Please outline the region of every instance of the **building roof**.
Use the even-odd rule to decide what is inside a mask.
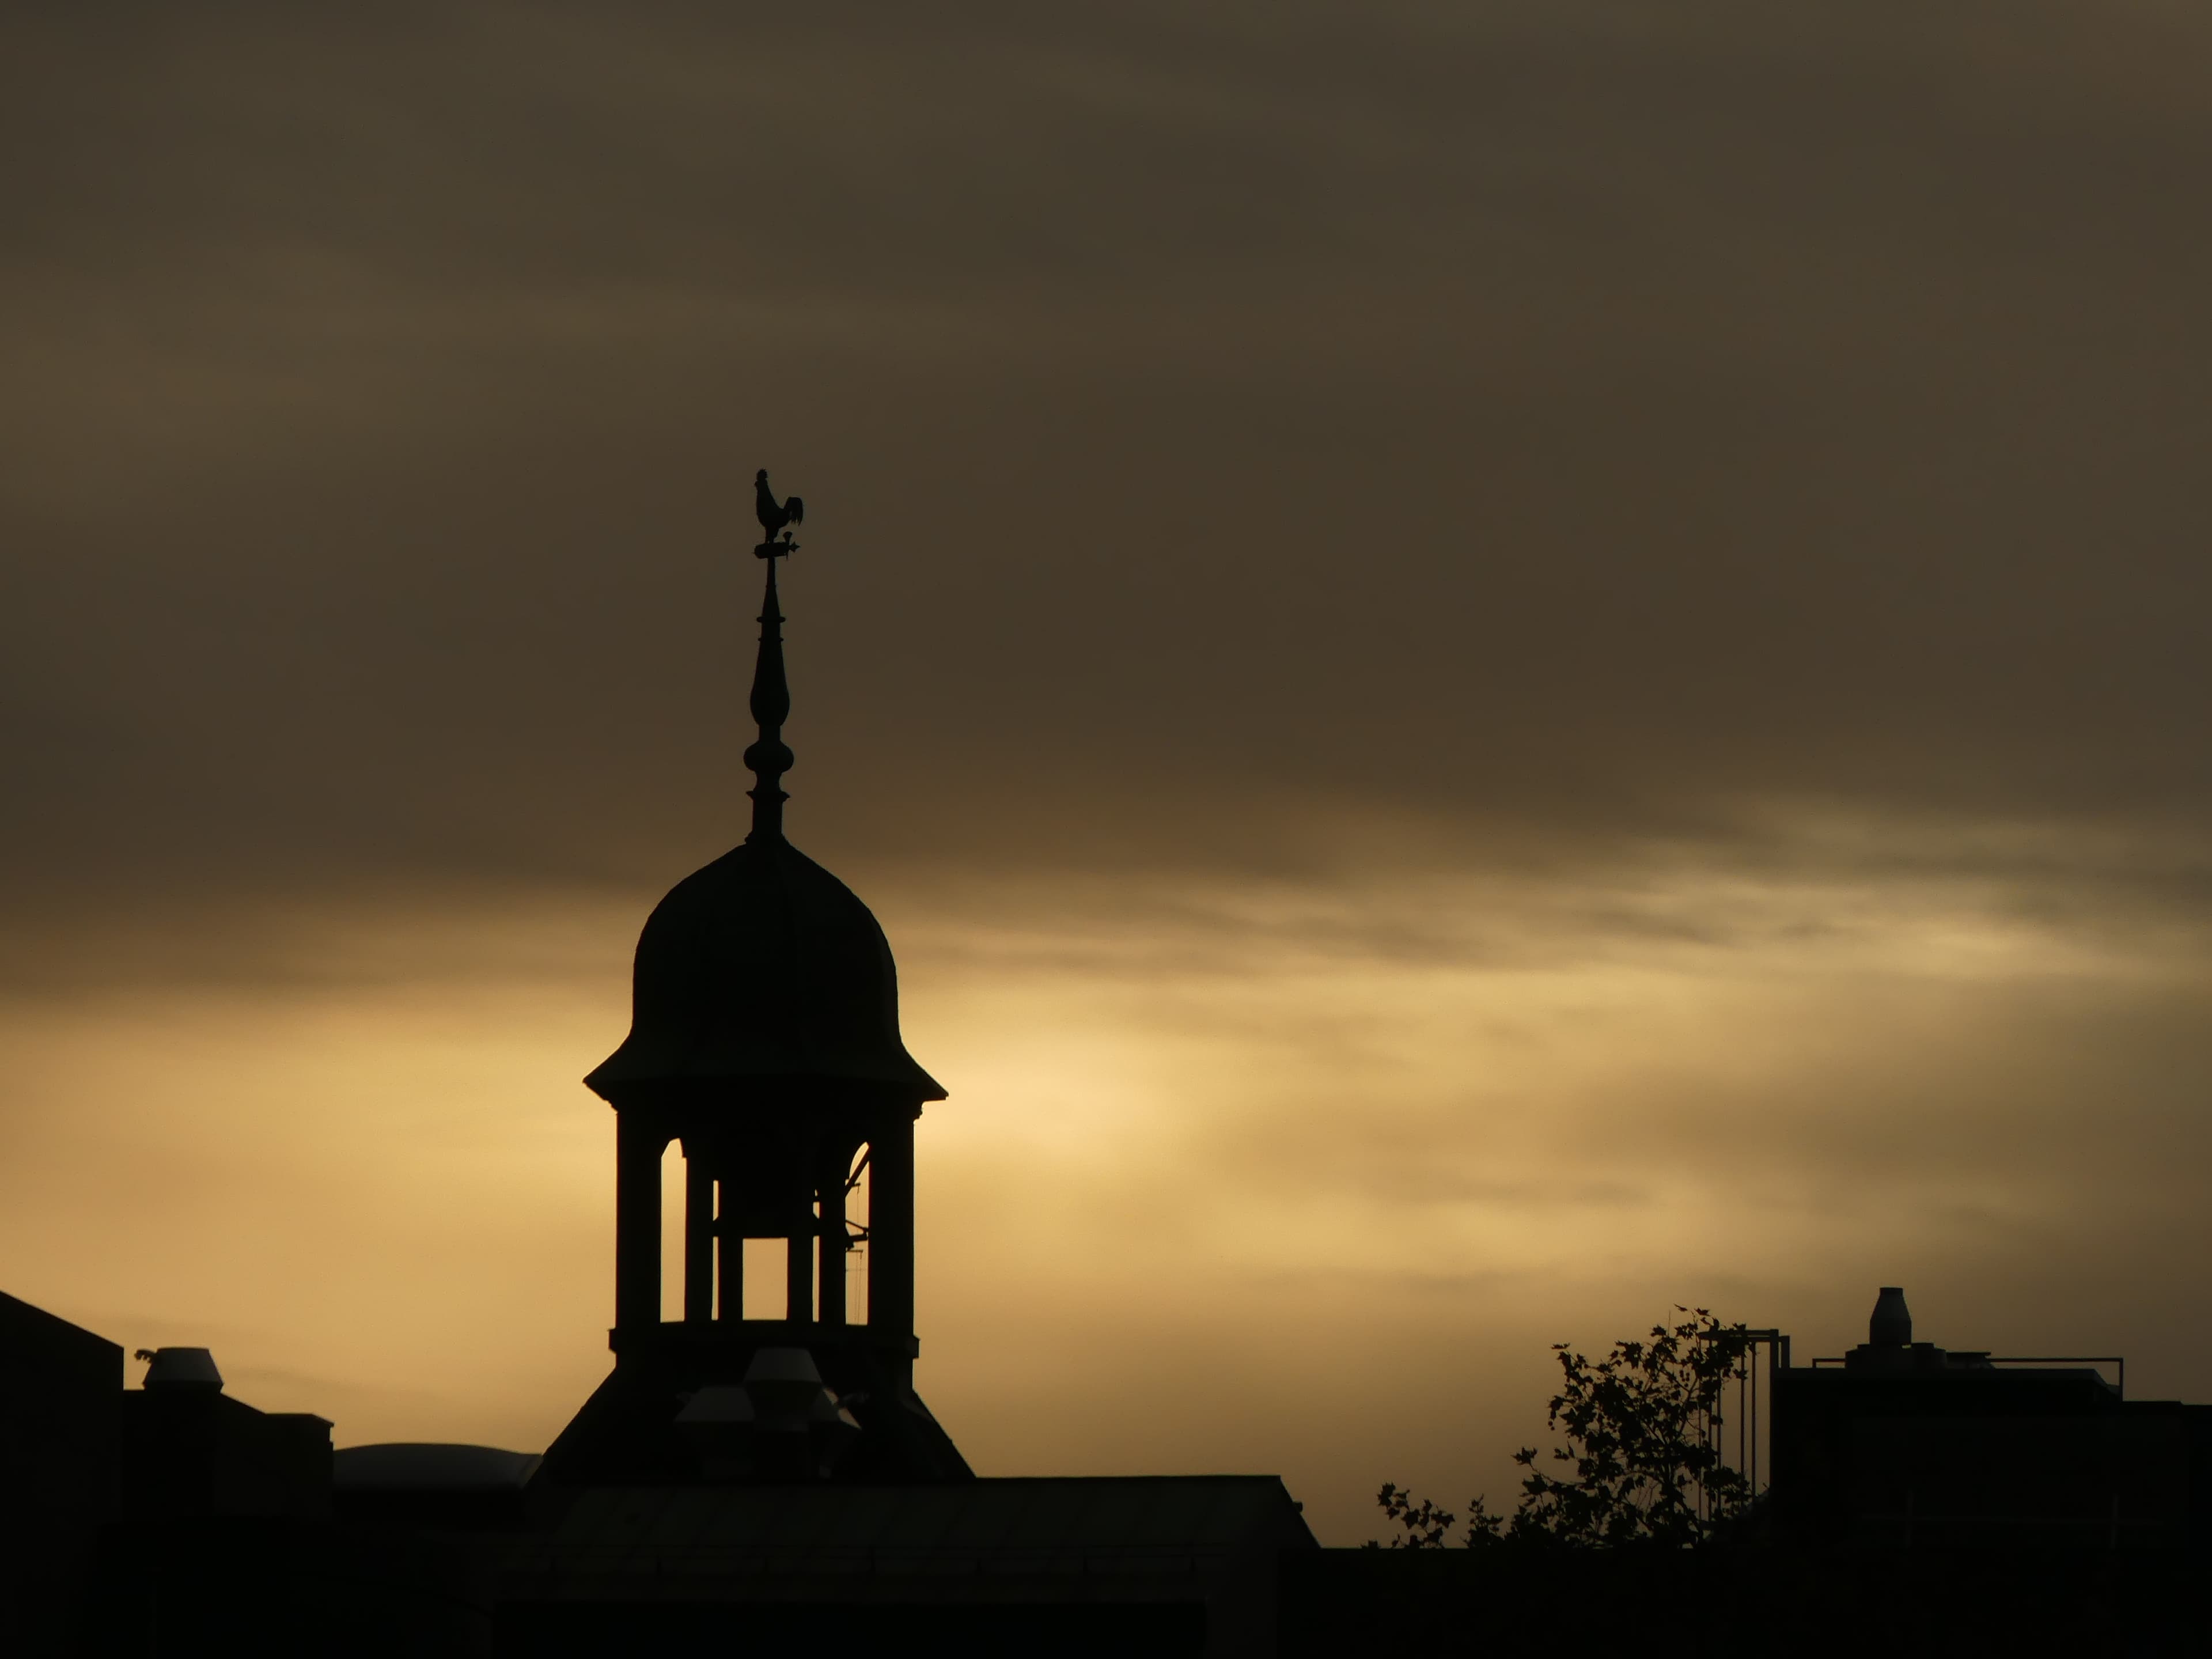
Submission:
[[[332,1459],[333,1486],[340,1492],[484,1491],[520,1492],[542,1461],[542,1455],[473,1444],[448,1443],[375,1443],[337,1449]]]
[[[945,1092],[907,1053],[899,1030],[896,968],[887,940],[872,912],[842,882],[778,836],[756,836],[677,884],[653,910],[642,932],[635,959],[633,1030],[617,1050],[586,1079],[591,1088],[611,1101],[641,1085],[804,1079],[877,1086],[916,1101],[943,1099]]]
[[[524,1548],[547,1554],[564,1570],[623,1571],[659,1564],[696,1571],[751,1571],[768,1560],[806,1571],[842,1561],[857,1571],[947,1570],[961,1563],[1012,1565],[1026,1559],[1045,1566],[1107,1555],[1158,1566],[1255,1550],[1314,1547],[1313,1535],[1278,1477],[1277,1476],[994,1478],[951,1485],[898,1486],[763,1486],[612,1487],[582,1490],[551,1534]]]

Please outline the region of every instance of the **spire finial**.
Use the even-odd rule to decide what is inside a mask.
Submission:
[[[771,492],[764,468],[756,474],[757,513],[767,538],[753,550],[768,566],[756,669],[749,708],[760,728],[758,738],[744,751],[744,763],[756,775],[756,786],[748,793],[755,805],[750,840],[782,840],[782,805],[788,797],[781,787],[781,777],[793,766],[795,757],[781,739],[781,726],[789,714],[790,700],[784,665],[775,560],[798,550],[787,526],[803,521],[803,501],[794,495],[779,504]]]

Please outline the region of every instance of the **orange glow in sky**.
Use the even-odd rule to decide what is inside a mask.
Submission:
[[[1579,890],[1433,873],[1379,887],[1161,891],[902,890],[888,871],[876,896],[902,953],[908,1042],[953,1090],[921,1125],[921,1387],[983,1472],[1279,1469],[1332,1536],[1360,1536],[1368,1492],[1386,1474],[1445,1492],[1509,1489],[1504,1454],[1540,1432],[1551,1340],[1597,1346],[1692,1300],[1832,1348],[1850,1339],[1872,1285],[1909,1279],[1924,1319],[1983,1346],[2125,1345],[2169,1388],[2201,1375],[2202,1349],[2089,1284],[2096,1258],[2051,1276],[2053,1236],[2106,1239],[2103,1263],[2193,1226],[2188,1174],[2085,1131],[2096,1074],[2079,1048],[2103,1007],[2191,995],[2191,957],[2152,927],[2124,938],[2039,924],[1944,883],[1761,884],[1660,865]],[[332,1416],[340,1443],[422,1437],[542,1446],[605,1369],[611,1279],[611,1115],[576,1081],[623,1030],[631,911],[590,910],[302,918],[293,939],[319,960],[319,984],[15,1000],[6,1012],[17,1091],[0,1230],[17,1291],[132,1346],[206,1342],[244,1399]]]

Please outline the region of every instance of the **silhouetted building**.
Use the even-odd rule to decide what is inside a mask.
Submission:
[[[142,1388],[122,1394],[123,1485],[133,1513],[176,1516],[322,1517],[330,1512],[331,1488],[331,1423],[311,1413],[267,1413],[227,1395],[212,1356],[206,1349],[171,1347],[141,1356],[149,1362]]]
[[[781,778],[793,761],[780,731],[789,711],[773,551],[769,554],[751,709],[761,730],[744,757],[754,775],[752,830],[744,842],[675,885],[647,919],[635,951],[632,1030],[586,1081],[617,1113],[615,1372],[550,1449],[538,1480],[550,1484],[822,1478],[872,1483],[972,1479],[957,1450],[914,1392],[914,1134],[923,1105],[946,1094],[907,1052],[899,1029],[896,966],[883,931],[860,899],[784,838]],[[675,1147],[684,1169],[681,1262],[662,1262],[662,1157]],[[770,1249],[782,1280],[762,1309],[744,1306],[746,1249]],[[848,1306],[848,1262],[866,1252],[866,1307]],[[681,1319],[663,1321],[663,1276],[681,1273]],[[866,1223],[848,1217],[848,1198],[866,1180]]]
[[[332,1509],[342,1520],[369,1527],[457,1532],[517,1530],[527,1524],[524,1498],[530,1480],[544,1460],[539,1455],[477,1445],[442,1443],[382,1443],[340,1449],[332,1462]]]
[[[746,842],[672,888],[647,921],[635,954],[632,1030],[587,1081],[617,1114],[613,1370],[542,1457],[479,1446],[385,1443],[332,1451],[322,1419],[258,1413],[228,1397],[204,1350],[163,1349],[138,1391],[120,1389],[118,1348],[15,1303],[0,1309],[0,1338],[15,1362],[0,1471],[15,1473],[9,1514],[33,1522],[76,1504],[79,1574],[80,1632],[96,1650],[266,1646],[300,1651],[616,1652],[792,1641],[1011,1653],[1264,1654],[1273,1650],[1279,1557],[1316,1547],[1297,1505],[1274,1476],[978,1480],[913,1389],[915,1124],[945,1093],[904,1048],[891,951],[867,907],[783,837],[786,689],[775,560],[793,550],[789,534],[761,547],[768,574],[754,684],[753,823]],[[662,1261],[664,1159],[682,1159],[679,1257]],[[772,1258],[775,1281],[746,1305],[748,1251]],[[760,479],[763,525],[799,522],[799,501],[775,502]],[[678,1289],[678,1318],[663,1318],[664,1280]]]
[[[757,1638],[779,1629],[883,1644],[927,1633],[976,1650],[1260,1653],[1272,1650],[1277,1556],[1315,1540],[1275,1477],[978,1480],[913,1388],[915,1124],[945,1092],[908,1054],[899,1029],[896,966],[882,930],[860,899],[784,838],[787,691],[775,569],[790,538],[760,548],[768,572],[750,708],[760,732],[744,759],[755,775],[749,838],[672,889],[647,919],[636,951],[631,1032],[586,1081],[617,1113],[617,1228],[613,1372],[547,1451],[524,1497],[534,1530],[485,1563],[503,1641],[526,1651],[598,1650],[617,1637],[669,1642],[738,1623]],[[681,1261],[662,1261],[662,1167],[672,1150],[684,1160]],[[762,1250],[781,1272],[767,1308],[745,1305],[747,1250]],[[680,1319],[663,1319],[664,1279],[680,1285]],[[848,1208],[865,1191],[865,1219]]]
[[[122,1492],[121,1424],[124,1349],[120,1346],[10,1296],[0,1293],[0,1652],[27,1650],[57,1641],[63,1609],[81,1593],[93,1539],[119,1514]]]
[[[504,1651],[534,1654],[683,1650],[741,1632],[748,1643],[854,1642],[876,1650],[1021,1655],[1261,1656],[1276,1652],[1281,1576],[1318,1550],[1279,1480],[1271,1476],[984,1479],[933,1485],[742,1484],[599,1489],[580,1495],[555,1523],[504,1553],[493,1586]]]
[[[167,1620],[173,1639],[195,1625],[194,1606],[210,1602],[227,1628],[240,1607],[257,1616],[288,1597],[295,1577],[286,1541],[299,1528],[328,1521],[332,1502],[331,1424],[312,1414],[264,1413],[227,1395],[212,1357],[203,1348],[165,1348],[151,1354],[143,1388],[125,1389],[120,1346],[10,1297],[0,1296],[0,1654],[140,1650]]]
[[[1883,1287],[1870,1320],[1869,1340],[1835,1360],[1775,1370],[1771,1387],[1771,1504],[1784,1534],[1805,1544],[1893,1549],[2172,1549],[2212,1542],[2212,1407],[2124,1398],[2124,1362],[2036,1356],[2006,1358],[1916,1342],[1902,1289]]]

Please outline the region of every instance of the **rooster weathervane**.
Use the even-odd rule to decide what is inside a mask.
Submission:
[[[794,552],[798,549],[788,527],[803,522],[804,505],[800,496],[793,494],[779,503],[771,489],[765,468],[756,471],[756,512],[766,539],[754,550],[757,557],[769,560]]]

